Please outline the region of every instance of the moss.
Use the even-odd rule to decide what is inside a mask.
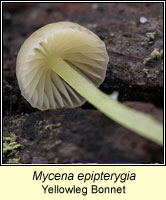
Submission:
[[[115,37],[115,33],[111,32],[110,35],[113,39]]]
[[[61,125],[61,123],[58,123],[54,124],[49,122],[49,120],[42,120],[44,121],[41,120],[36,122],[36,127],[39,131],[39,134],[41,134],[48,130],[51,131],[55,129],[55,128],[59,128]]]
[[[161,59],[163,56],[163,48],[162,50],[161,48],[160,53]]]
[[[98,24],[92,24],[94,25],[91,27],[96,28],[98,27]]]
[[[129,41],[126,40],[124,43],[125,47],[129,47],[130,46]]]
[[[151,78],[153,76],[149,73],[149,69],[143,68],[143,72],[144,72],[147,78]]]
[[[56,128],[61,127],[62,124],[61,123],[57,123],[56,125],[55,123]]]
[[[39,134],[42,134],[43,132],[43,130],[41,130],[40,129]]]
[[[163,50],[158,51],[160,50],[157,48],[156,48],[151,52],[150,57],[144,59],[143,64],[145,65],[151,61],[152,60],[158,60],[162,59],[163,55]]]
[[[18,158],[19,149],[23,148],[23,146],[22,145],[18,143],[18,138],[13,132],[9,134],[11,135],[7,137],[3,137],[3,158],[7,157],[11,157],[11,156],[14,158],[10,158],[8,162],[9,163],[16,162],[16,160],[18,164],[19,160],[19,156]]]
[[[39,121],[38,124],[39,126],[42,125],[43,121]]]
[[[141,42],[141,44],[140,42],[141,46],[145,46],[145,42]]]
[[[152,45],[154,42],[153,41],[149,41],[148,44]]]
[[[157,70],[153,71],[157,74],[159,74],[159,71]]]
[[[162,58],[163,54],[163,50],[159,51],[158,47],[157,49],[156,47],[151,54],[151,58],[154,59],[158,59],[158,60]]]
[[[149,32],[147,34],[146,32],[146,36],[151,40],[154,40],[156,35],[156,32]]]
[[[16,164],[20,163],[20,156],[19,158],[15,158],[9,159],[10,160],[6,163],[9,164]]]
[[[55,140],[55,145],[58,145],[62,143],[62,141],[61,140],[57,140],[56,142]]]
[[[150,61],[152,60],[151,57],[147,57],[149,58],[145,58],[143,62],[144,66],[145,65]]]
[[[146,74],[148,74],[149,70],[145,68],[143,68],[143,72]]]
[[[151,78],[153,76],[151,74],[147,74],[147,78]]]
[[[45,125],[45,129],[47,130],[51,130],[55,128],[53,127],[56,125],[52,124],[47,124],[49,125]]]
[[[134,25],[135,27],[136,23],[136,22],[132,20],[129,22],[130,25]]]

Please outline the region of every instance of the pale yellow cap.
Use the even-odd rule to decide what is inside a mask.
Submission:
[[[108,61],[109,60],[104,42],[101,41],[99,37],[87,29],[77,24],[69,22],[59,22],[55,23],[49,24],[37,30],[25,41],[20,50],[17,57],[16,69],[16,73],[21,93],[24,97],[32,106],[42,110],[66,107],[70,108],[82,105],[85,101],[83,98],[49,67],[49,60],[57,56],[67,63],[74,69],[88,80],[98,87],[103,81],[105,77]]]

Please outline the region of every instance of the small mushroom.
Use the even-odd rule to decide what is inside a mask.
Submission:
[[[83,104],[87,100],[102,112],[109,117],[122,125],[143,136],[162,145],[163,141],[162,129],[162,125],[148,115],[138,112],[127,107],[117,101],[111,100],[109,95],[106,95],[97,88],[103,81],[105,77],[107,65],[109,60],[104,42],[101,41],[98,36],[87,29],[77,24],[69,22],[59,22],[57,23],[49,24],[34,32],[23,44],[18,54],[16,68],[16,73],[20,89],[22,94],[31,105],[41,110],[52,109],[64,107],[72,108]]]
[[[97,87],[102,83],[105,77],[108,61],[108,57],[104,43],[93,33],[81,26],[70,22],[61,22],[47,25],[33,33],[25,42],[20,49],[17,60],[17,75],[18,81],[22,94],[32,106],[42,110],[59,108],[64,107],[72,108],[77,106],[81,106],[85,101],[62,77],[58,75],[57,71],[60,66],[63,70],[63,65],[68,67],[64,69],[64,73],[73,79],[71,72],[74,70],[80,74]]]

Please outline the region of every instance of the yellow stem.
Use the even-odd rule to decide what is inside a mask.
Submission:
[[[105,94],[97,88],[85,78],[76,71],[64,61],[60,58],[55,58],[53,62],[51,62],[50,66],[53,71],[54,71],[82,96],[89,102],[102,112],[107,116],[127,128],[148,139],[162,146],[163,144],[163,129],[162,124],[161,124],[149,115],[136,111],[125,106],[117,101],[111,100],[109,96]]]

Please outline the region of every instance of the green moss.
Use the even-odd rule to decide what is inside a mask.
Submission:
[[[150,61],[152,60],[151,57],[147,57],[149,58],[145,58],[143,62],[144,66],[145,65]]]
[[[146,74],[148,74],[149,70],[145,68],[143,68],[143,72]]]
[[[57,140],[56,142],[55,140],[55,145],[58,145],[62,143],[62,141],[61,140]]]
[[[158,51],[160,50],[157,48],[156,48],[151,52],[150,57],[144,59],[143,64],[145,65],[151,61],[152,60],[158,60],[162,59],[163,55],[163,50]]]
[[[98,24],[92,24],[94,25],[91,27],[96,28],[98,27]]]
[[[125,41],[124,43],[125,47],[129,47],[130,46],[129,41]]]
[[[55,124],[55,126],[56,128],[61,127],[62,124],[60,123],[59,123]]]
[[[136,23],[136,22],[132,20],[129,22],[130,25],[134,25],[135,27]]]
[[[159,71],[157,70],[153,71],[157,74],[159,74]]]
[[[41,130],[40,129],[39,134],[42,134],[43,132],[43,130]]]
[[[49,122],[49,120],[41,120],[36,122],[36,127],[39,131],[39,134],[41,134],[45,132],[46,131],[51,131],[55,129],[55,128],[59,128],[61,125],[61,123],[58,123],[54,124]]]
[[[161,59],[163,56],[163,48],[162,50],[161,48],[160,53]]]
[[[149,41],[148,44],[151,45],[155,42],[152,41]]]
[[[147,78],[151,78],[153,76],[151,74],[147,74]]]
[[[11,156],[14,158],[10,158],[8,162],[6,163],[18,163],[20,159],[18,156],[19,150],[20,149],[24,147],[22,145],[18,143],[18,138],[13,132],[9,135],[11,136],[5,137],[3,137],[3,158],[7,157],[11,157]]]
[[[158,60],[162,58],[163,54],[163,50],[159,51],[158,47],[157,49],[156,47],[151,54],[151,58],[154,59],[158,59]]]
[[[143,68],[143,72],[144,72],[147,78],[151,78],[153,76],[149,73],[149,69]]]
[[[111,32],[110,35],[113,39],[115,37],[115,33]]]
[[[10,160],[6,163],[11,164],[16,164],[20,163],[20,156],[19,158],[15,158],[9,159]]]
[[[45,127],[46,130],[50,130],[54,129],[55,125],[53,124],[49,124],[45,125]]]
[[[149,32],[147,34],[146,32],[146,36],[151,40],[154,40],[156,35],[156,32]]]
[[[42,125],[43,121],[39,121],[38,124],[39,126]]]

